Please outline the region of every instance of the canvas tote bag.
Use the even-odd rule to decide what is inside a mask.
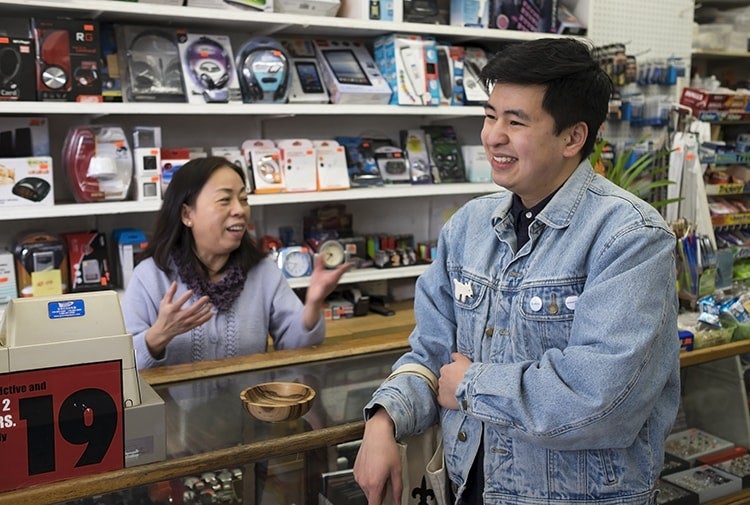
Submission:
[[[444,465],[442,432],[440,427],[437,423],[420,434],[407,437],[397,442],[401,456],[403,488],[401,505],[449,505],[447,471]],[[417,375],[426,381],[435,395],[437,395],[438,379],[429,368],[418,364],[404,364],[397,369],[385,380],[387,381],[398,375],[407,374]],[[393,505],[392,493],[389,487],[382,505]]]

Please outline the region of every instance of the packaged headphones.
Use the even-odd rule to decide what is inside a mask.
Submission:
[[[203,35],[187,33],[178,36],[178,42],[183,71],[185,78],[188,101],[192,103],[225,103],[231,101],[241,101],[242,96],[240,91],[229,37],[221,35]]]
[[[175,32],[158,28],[127,25],[121,25],[116,28],[116,34],[121,82],[123,89],[123,100],[130,101],[186,102],[186,98],[181,61]]]
[[[29,101],[36,100],[35,61],[34,57],[33,42],[30,36],[28,19],[22,18],[3,18],[0,22],[0,34],[5,35],[0,37],[0,101]]]
[[[244,44],[237,54],[236,61],[243,99],[244,103],[286,103],[288,98],[290,79],[290,57],[282,45],[276,40],[266,37],[255,37]]]
[[[33,19],[32,24],[36,48],[37,78],[37,95],[39,100],[80,101],[102,101],[99,68],[100,57],[99,26],[96,21],[88,20],[53,19]]]
[[[81,126],[71,128],[65,140],[63,150],[63,166],[77,202],[115,201],[127,198],[133,175],[133,159],[125,133],[120,126]]]

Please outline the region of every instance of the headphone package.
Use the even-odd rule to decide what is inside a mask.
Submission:
[[[243,45],[236,56],[236,64],[244,103],[287,103],[290,84],[290,56],[280,42],[268,37],[253,37]]]
[[[187,102],[183,78],[182,66],[177,41],[176,30],[132,25],[117,25],[116,30],[116,38],[121,85],[123,89],[123,101],[130,102],[152,101],[159,102]]]
[[[36,73],[33,41],[30,35],[28,18],[1,18],[0,23],[0,101],[31,101],[36,100],[36,86],[35,77]]]
[[[0,208],[24,206],[50,206],[54,205],[53,175],[52,158],[47,156],[27,157],[0,158]]]
[[[222,35],[204,35],[188,33],[178,35],[178,43],[187,96],[190,103],[214,103],[241,102],[242,98],[229,37]]]
[[[32,18],[32,28],[36,49],[37,99],[44,101],[102,102],[102,86],[99,67],[101,54],[98,22],[90,20],[56,19],[40,19]]]
[[[90,291],[112,289],[112,283],[109,262],[109,251],[105,234],[95,230],[88,232],[74,232],[61,234],[68,251],[68,261],[71,280],[71,292]]]
[[[124,130],[118,126],[91,126],[74,127],[69,130],[63,146],[63,167],[77,202],[118,201],[127,199],[133,176],[133,158]]]

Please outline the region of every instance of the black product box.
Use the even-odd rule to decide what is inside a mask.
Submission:
[[[691,463],[670,453],[665,453],[664,463],[661,471],[660,476],[666,475],[689,469],[691,467]]]
[[[750,454],[745,454],[713,465],[718,468],[741,478],[742,480],[742,489],[750,487]]]
[[[658,505],[697,505],[700,503],[698,494],[662,480],[657,480],[656,485],[657,494],[655,503]]]
[[[452,126],[444,125],[426,125],[421,127],[425,132],[433,179],[434,183],[466,182],[465,166],[461,149],[455,130]]]
[[[36,101],[35,66],[34,46],[30,31],[29,19],[24,18],[1,18],[0,23],[0,101]]]
[[[91,20],[53,19],[42,19],[32,18],[32,28],[36,49],[36,75],[37,99],[46,101],[102,102],[102,86],[99,66],[101,56],[99,27],[98,22]]]
[[[490,0],[489,28],[493,28],[531,32],[556,33],[558,25],[557,18],[557,0]]]

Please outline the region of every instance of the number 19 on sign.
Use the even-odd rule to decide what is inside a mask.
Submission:
[[[124,468],[124,429],[123,424],[121,364],[118,360],[38,370],[0,374],[0,460],[7,463],[0,474],[0,492],[36,484]]]

